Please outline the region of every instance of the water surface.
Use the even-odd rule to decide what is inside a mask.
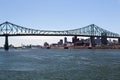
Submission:
[[[10,49],[9,51],[5,51],[1,49],[0,52],[0,80],[120,80],[120,50],[114,49],[116,50],[110,49],[68,49],[26,49]]]

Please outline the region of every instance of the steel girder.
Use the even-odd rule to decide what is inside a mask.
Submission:
[[[89,25],[85,27],[72,30],[57,31],[44,30],[40,30],[32,29],[20,26],[9,22],[5,22],[1,24],[0,25],[0,35],[4,35],[8,34],[9,35],[14,35],[12,36],[16,35],[20,35],[18,36],[23,35],[50,35],[48,36],[52,35],[65,36],[69,35],[68,36],[78,35],[81,36],[79,35],[86,36],[101,36],[102,33],[106,33],[108,37],[120,37],[119,34],[108,31],[99,27],[94,24]]]
[[[68,32],[72,34],[72,33],[80,35],[94,36],[101,36],[102,32],[103,33],[107,34],[108,37],[120,37],[120,35],[116,33],[114,33],[99,27],[94,24],[90,24],[92,25],[89,25],[85,27],[77,29],[72,30],[68,30]]]

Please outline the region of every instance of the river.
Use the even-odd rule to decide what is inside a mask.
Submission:
[[[9,51],[5,51],[2,49],[0,49],[0,80],[120,80],[120,50],[118,49],[10,49]]]

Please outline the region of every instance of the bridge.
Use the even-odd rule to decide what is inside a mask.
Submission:
[[[80,36],[89,37],[91,38],[91,42],[94,47],[94,38],[97,37],[101,37],[106,38],[104,37],[109,38],[118,38],[119,44],[120,42],[120,35],[116,33],[114,33],[112,32],[99,27],[94,24],[89,25],[82,28],[75,29],[71,30],[55,31],[49,30],[40,30],[28,28],[14,24],[6,21],[6,22],[0,24],[0,36],[5,36],[5,43],[4,47],[6,51],[7,50],[9,49],[8,38],[8,36]]]

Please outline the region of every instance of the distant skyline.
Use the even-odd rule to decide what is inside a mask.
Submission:
[[[120,34],[120,0],[0,0],[1,5],[0,6],[0,23],[7,21],[11,22],[15,24],[29,28],[37,29],[42,30],[66,30],[80,28],[86,26],[90,24],[95,24],[100,27],[107,30]],[[24,44],[43,44],[45,40],[51,43],[55,41],[59,41],[59,39],[63,39],[65,37],[53,37],[55,38],[47,37],[10,37],[9,40],[9,44],[19,45],[23,43]],[[4,43],[4,37],[0,37],[0,45],[1,47]]]

